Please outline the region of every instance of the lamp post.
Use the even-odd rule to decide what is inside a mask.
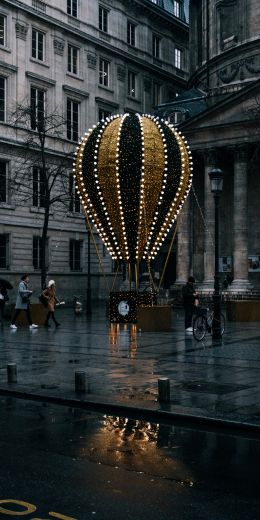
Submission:
[[[223,184],[223,171],[218,168],[214,168],[209,172],[209,176],[211,185],[211,191],[214,195],[215,209],[215,267],[214,282],[213,305],[213,311],[212,334],[212,339],[216,339],[218,340],[222,338],[220,317],[221,311],[221,296],[220,292],[219,271],[219,204],[220,196],[222,192]]]
[[[87,294],[86,309],[86,313],[89,317],[92,313],[91,296],[91,249],[90,251],[91,242],[90,238],[91,233],[89,229],[88,230],[88,264],[87,283]]]

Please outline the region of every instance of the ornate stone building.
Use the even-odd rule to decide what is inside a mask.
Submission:
[[[84,217],[81,213],[71,180],[72,154],[81,135],[99,120],[114,113],[135,112],[152,112],[155,105],[163,101],[168,101],[184,90],[187,82],[189,66],[188,45],[187,2],[182,0],[58,0],[54,2],[39,0],[1,0],[0,7],[0,274],[16,282],[24,271],[29,271],[36,293],[39,288],[39,275],[41,264],[41,235],[44,216],[43,185],[40,166],[32,161],[21,184],[27,193],[26,199],[21,197],[21,190],[16,182],[25,156],[25,146],[35,134],[36,122],[49,113],[64,117],[64,125],[46,138],[45,159],[50,169],[66,157],[67,181],[70,199],[65,207],[54,203],[50,213],[47,260],[49,277],[55,278],[64,298],[74,293],[84,293],[88,268],[88,243]],[[91,257],[92,286],[95,297],[105,295],[104,282],[94,248]],[[23,118],[14,122],[13,116],[19,103],[25,105],[30,109],[31,119],[27,128]],[[102,244],[98,242],[99,253],[107,276],[112,278],[112,263]]]
[[[260,287],[260,176],[260,4],[258,0],[190,0],[190,56],[191,72],[188,91],[174,102],[161,105],[158,109],[159,114],[177,123],[189,141],[194,159],[194,189],[189,197],[179,225],[177,256],[177,270],[176,283],[183,283],[189,274],[193,273],[203,289],[212,289],[214,272],[214,201],[210,189],[208,172],[214,167],[220,167],[224,173],[223,191],[220,202],[220,271],[231,274],[233,281],[228,290],[241,291]]]

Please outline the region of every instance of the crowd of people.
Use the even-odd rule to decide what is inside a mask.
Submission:
[[[38,325],[34,323],[33,324],[30,306],[30,299],[33,293],[33,292],[29,287],[29,274],[25,273],[22,276],[18,286],[15,306],[10,326],[12,330],[17,330],[17,321],[19,316],[22,312],[26,315],[28,323],[30,329],[37,329]],[[46,308],[46,317],[44,325],[46,327],[50,327],[50,320],[51,318],[57,328],[60,324],[55,317],[55,307],[59,302],[56,293],[56,286],[54,280],[50,280],[48,283],[46,288],[41,292],[40,300]],[[7,281],[3,279],[0,279],[0,322],[3,326],[5,304],[9,301],[8,290],[12,290],[12,285]]]

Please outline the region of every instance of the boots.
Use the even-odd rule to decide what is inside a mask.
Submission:
[[[52,318],[55,324],[56,328],[60,326],[60,324],[56,319],[53,311],[52,316]]]
[[[50,315],[51,317],[51,312],[48,312],[44,325],[44,326],[48,328],[49,327],[50,327],[49,321]]]

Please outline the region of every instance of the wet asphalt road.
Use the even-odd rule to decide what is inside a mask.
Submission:
[[[0,474],[0,519],[23,518],[30,520],[45,520],[50,518],[85,520],[93,518],[100,520],[157,519],[192,520],[258,520],[260,508],[259,492],[260,488],[260,441],[249,437],[178,428],[171,425],[156,424],[130,419],[102,415],[79,410],[1,397],[0,402],[0,451],[1,455]]]

